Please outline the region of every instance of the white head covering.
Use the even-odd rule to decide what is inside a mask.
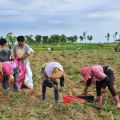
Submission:
[[[45,71],[48,77],[50,77],[52,74],[54,69],[57,68],[62,71],[64,71],[62,65],[60,63],[56,62],[48,62],[45,67]]]

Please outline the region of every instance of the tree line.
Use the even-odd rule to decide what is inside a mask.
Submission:
[[[86,44],[88,42],[92,43],[90,42],[93,40],[93,36],[87,33],[87,31],[85,31],[82,33],[83,34],[79,36],[75,35],[71,36],[67,36],[63,34],[62,35],[54,34],[50,36],[44,35],[46,36],[40,35],[34,35],[36,36],[30,35],[25,35],[26,41],[28,43],[34,43],[47,44],[51,44],[56,43],[54,44],[59,43],[72,43],[81,42],[79,43],[84,42]],[[5,37],[8,41],[8,43],[11,47],[13,45],[16,39],[16,36],[11,32],[9,33],[7,33]],[[107,41],[108,43],[110,39],[110,38],[112,35],[110,33],[106,33],[105,37]],[[118,35],[118,32],[115,32],[113,35],[113,38],[115,41]]]

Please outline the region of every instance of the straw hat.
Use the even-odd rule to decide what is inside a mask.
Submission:
[[[25,53],[23,49],[18,49],[16,53],[17,55],[17,57],[22,57]]]
[[[55,80],[56,79],[60,79],[58,78],[62,77],[63,73],[63,71],[59,70],[61,69],[55,68],[54,69],[50,77],[50,79]]]

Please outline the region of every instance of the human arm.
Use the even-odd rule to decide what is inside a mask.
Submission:
[[[63,75],[60,79],[60,86],[63,87],[64,87],[64,77]]]
[[[30,49],[29,45],[25,44],[23,48],[24,52],[25,53],[21,56],[17,58],[21,60],[22,60],[30,56]]]
[[[28,57],[29,55],[30,54],[26,53],[20,57],[16,57],[20,60],[22,60]]]
[[[11,53],[10,55],[12,60],[15,60],[16,58],[16,46],[14,46],[11,50],[10,54]]]
[[[58,91],[63,92],[64,88],[64,77],[63,75],[60,79],[60,90]]]
[[[92,79],[90,78],[86,81],[85,86],[83,92],[84,95],[88,94],[87,93],[87,91],[90,86],[92,82]]]

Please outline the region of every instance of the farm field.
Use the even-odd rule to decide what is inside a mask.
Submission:
[[[48,44],[34,43],[30,43],[30,44],[34,50],[39,51],[49,50],[48,49],[48,48],[52,48],[54,50],[109,50],[114,49],[114,47],[118,44],[116,43],[85,43],[87,44],[83,43],[66,43],[52,44]]]
[[[0,119],[3,120],[115,120],[120,120],[120,110],[116,109],[111,96],[109,92],[103,94],[104,98],[103,102],[103,106],[102,110],[98,110],[96,103],[91,103],[79,104],[81,103],[74,102],[67,104],[63,104],[62,101],[62,96],[65,95],[79,95],[81,94],[84,87],[83,81],[81,75],[80,77],[79,71],[81,67],[86,65],[103,64],[107,64],[111,66],[114,70],[116,79],[115,84],[116,89],[119,95],[120,95],[120,53],[117,53],[112,50],[114,49],[102,50],[71,50],[65,51],[67,50],[57,51],[42,51],[38,49],[36,49],[36,51],[30,56],[30,60],[33,73],[33,77],[35,86],[33,91],[32,91],[28,89],[23,89],[19,92],[10,92],[9,94],[5,95],[2,94],[2,89],[0,92]],[[63,66],[65,71],[65,89],[63,93],[60,93],[60,101],[59,105],[54,103],[53,94],[53,89],[48,88],[47,91],[46,101],[44,101],[44,102],[40,100],[41,90],[41,80],[39,80],[39,73],[38,71],[43,63],[47,62],[50,61],[56,61],[60,62]],[[88,93],[89,94],[95,95],[95,87],[91,86]]]
[[[120,0],[43,0],[1,0],[0,3],[0,56],[0,120],[120,120],[120,46]],[[55,81],[50,81],[59,78]]]

